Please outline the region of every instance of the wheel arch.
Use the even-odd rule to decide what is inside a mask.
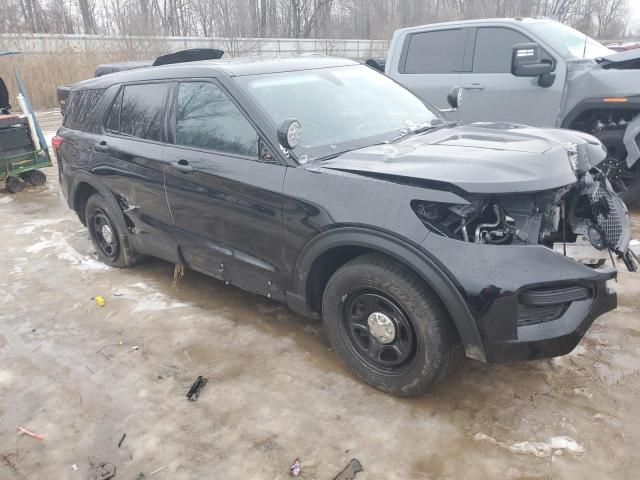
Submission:
[[[70,204],[82,222],[86,227],[86,220],[84,216],[84,211],[88,200],[90,196],[97,193],[108,203],[117,214],[114,220],[117,224],[116,226],[124,232],[128,232],[128,226],[123,212],[118,203],[114,194],[105,186],[92,175],[79,172],[74,177],[74,181],[70,188],[69,194]]]
[[[344,227],[322,233],[308,243],[299,256],[295,266],[292,285],[292,291],[287,294],[287,299],[292,309],[304,314],[319,317],[322,294],[331,275],[342,265],[351,259],[366,253],[379,253],[389,256],[413,271],[434,291],[448,312],[461,339],[468,357],[483,361],[486,360],[483,343],[475,322],[460,293],[447,275],[436,263],[414,245],[387,233],[359,227]]]

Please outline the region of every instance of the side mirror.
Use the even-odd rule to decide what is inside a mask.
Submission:
[[[462,95],[462,89],[458,86],[452,88],[449,92],[447,96],[447,101],[453,110],[460,108],[459,107]]]
[[[287,149],[293,149],[299,145],[301,137],[301,125],[295,118],[290,118],[283,120],[283,121],[277,131],[278,142]]]
[[[511,72],[514,76],[521,77],[538,77],[550,74],[554,66],[546,62],[542,62],[541,55],[541,50],[539,45],[534,43],[527,43],[525,44],[518,44],[513,47],[511,63]]]

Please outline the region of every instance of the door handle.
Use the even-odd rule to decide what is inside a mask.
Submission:
[[[473,84],[464,85],[460,88],[467,90],[484,90],[486,87],[483,85],[477,83],[473,83]]]
[[[193,172],[194,168],[189,163],[187,160],[182,159],[175,162],[172,162],[172,166],[183,173],[189,173]]]
[[[102,152],[106,152],[110,149],[109,148],[106,141],[103,140],[98,143],[94,144],[94,149],[97,151]]]

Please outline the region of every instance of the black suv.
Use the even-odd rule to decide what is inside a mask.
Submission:
[[[73,87],[68,112],[54,142],[63,193],[88,229],[101,260],[110,265],[128,268],[145,255],[159,257],[288,304],[295,312],[322,319],[331,344],[354,374],[375,387],[401,396],[423,393],[447,373],[464,351],[469,358],[491,362],[534,359],[565,354],[574,348],[596,317],[616,307],[616,295],[606,285],[617,273],[602,264],[611,252],[634,270],[627,210],[597,167],[607,153],[598,139],[584,133],[504,124],[451,124],[402,86],[364,65],[336,58],[308,57],[295,59],[206,61],[132,70],[82,82]]]

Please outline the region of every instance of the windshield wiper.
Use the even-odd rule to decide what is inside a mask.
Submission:
[[[405,129],[401,130],[399,135],[388,143],[395,143],[409,136],[424,133],[435,128],[450,126],[455,124],[458,122],[448,122],[440,121],[437,123],[421,124],[415,127],[409,129]]]

